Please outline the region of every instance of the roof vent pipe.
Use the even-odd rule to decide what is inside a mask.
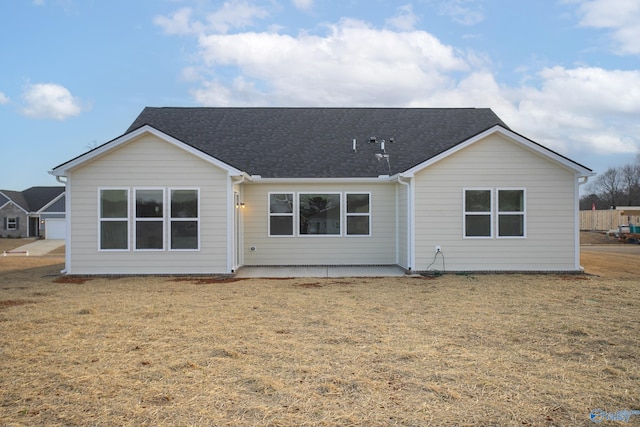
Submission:
[[[357,142],[355,138],[353,140],[353,152],[357,152],[357,148],[356,146]]]

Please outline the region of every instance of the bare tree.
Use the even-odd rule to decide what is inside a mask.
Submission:
[[[620,169],[620,178],[625,199],[624,203],[629,207],[638,203],[638,199],[640,195],[640,163],[636,162],[637,163],[624,165]]]
[[[592,186],[594,192],[598,194],[602,200],[609,204],[612,207],[617,205],[617,202],[620,198],[622,193],[622,182],[620,169],[614,168],[609,168],[607,171],[597,177]]]

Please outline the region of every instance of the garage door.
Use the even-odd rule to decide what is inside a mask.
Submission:
[[[45,239],[66,239],[66,219],[45,219]]]

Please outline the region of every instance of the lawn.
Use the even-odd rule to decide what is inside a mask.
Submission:
[[[60,259],[49,257],[40,266],[10,267],[18,258],[0,259],[0,425],[77,425],[326,426],[345,425],[370,426],[483,425],[541,426],[590,425],[589,412],[599,408],[609,412],[640,407],[640,289],[632,271],[606,273],[603,259],[617,260],[616,254],[596,254],[599,275],[446,275],[436,278],[287,279],[220,281],[203,278],[150,277],[96,278],[85,281],[59,276]],[[627,425],[640,425],[640,416],[633,416]]]

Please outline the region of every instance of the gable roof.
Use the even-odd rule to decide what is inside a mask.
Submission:
[[[50,203],[55,199],[60,197],[65,191],[65,187],[58,186],[54,187],[38,186],[40,187],[31,187],[23,191],[0,190],[2,194],[26,212],[37,212]]]
[[[495,125],[507,126],[489,109],[461,108],[201,108],[156,108],[146,107],[129,128],[128,133],[146,124],[251,175],[259,175],[265,178],[335,178],[374,177],[402,172]],[[375,153],[381,153],[380,141],[385,139],[385,150],[390,162],[376,157]],[[376,143],[369,143],[370,137],[376,137]],[[353,139],[356,139],[356,152],[353,151]]]
[[[59,175],[145,133],[150,133],[228,170],[232,175],[247,174],[264,178],[372,178],[414,171],[431,161],[447,155],[477,137],[501,129],[505,135],[518,142],[528,141],[525,145],[565,166],[588,175],[589,169],[513,132],[490,108],[206,108],[146,107],[123,135],[55,168],[51,173]],[[384,139],[384,152],[381,144]]]

